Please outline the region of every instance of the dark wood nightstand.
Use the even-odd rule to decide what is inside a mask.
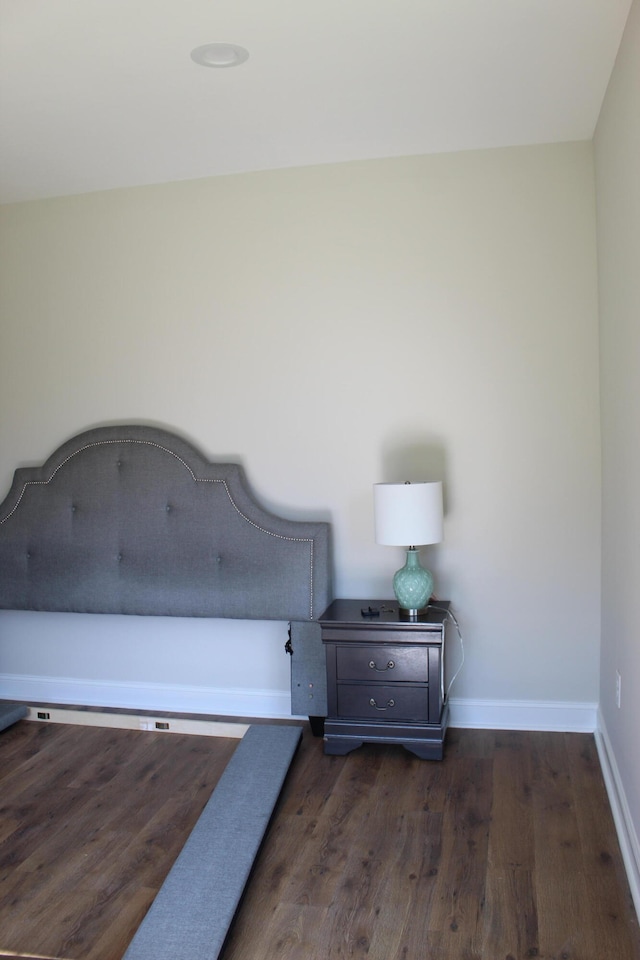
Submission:
[[[435,601],[415,618],[409,618],[394,601],[338,599],[334,601],[319,619],[326,656],[327,674],[328,715],[324,725],[325,753],[343,755],[367,742],[399,743],[422,759],[442,759],[445,734],[448,720],[448,704],[444,702],[444,658],[445,626],[449,605],[448,601]]]

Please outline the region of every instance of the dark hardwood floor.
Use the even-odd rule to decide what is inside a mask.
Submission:
[[[451,730],[448,736],[444,762],[421,761],[399,747],[367,745],[346,757],[323,757],[321,743],[308,738],[285,787],[280,804],[223,955],[223,960],[330,960],[337,958],[389,960],[639,960],[640,938],[592,735]]]
[[[399,747],[367,745],[345,757],[325,757],[320,740],[305,732],[221,960],[328,960],[352,958],[390,960],[640,960],[640,936],[591,735],[449,730],[443,762],[422,761]],[[118,960],[237,742],[211,738],[22,722],[0,735],[0,957],[52,957],[67,960]]]
[[[238,740],[22,721],[0,734],[0,957],[28,956],[77,960],[119,960],[157,892],[237,744]]]

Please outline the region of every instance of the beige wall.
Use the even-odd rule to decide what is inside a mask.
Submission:
[[[640,2],[635,0],[597,127],[595,140],[602,382],[603,516],[603,603],[600,706],[629,813],[630,847],[634,850],[637,902],[640,907],[640,434]],[[622,677],[620,709],[616,705],[616,670]]]
[[[9,206],[2,211],[0,387],[0,485],[5,492],[15,465],[41,462],[63,439],[95,423],[138,420],[159,423],[187,435],[209,456],[240,458],[259,497],[288,516],[331,518],[335,528],[336,596],[388,596],[392,572],[403,560],[401,551],[374,545],[371,510],[374,481],[409,478],[444,479],[446,495],[445,543],[423,551],[436,575],[436,590],[454,601],[466,641],[467,659],[454,694],[470,699],[596,702],[598,692],[600,597],[600,514],[598,358],[594,188],[591,144],[580,143],[348,164],[236,176]],[[37,645],[24,665],[11,661],[14,672],[38,670]],[[66,676],[83,669],[74,653],[58,669]],[[5,651],[13,638],[6,619],[0,623]],[[143,629],[133,621],[126,626],[128,640]]]

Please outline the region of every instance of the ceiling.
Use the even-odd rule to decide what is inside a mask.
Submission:
[[[320,0],[20,0],[0,0],[0,201],[8,202],[241,172],[372,158],[587,139],[591,139],[632,0]],[[251,53],[245,64],[227,70],[198,66],[189,58],[192,49],[213,40],[240,44]]]

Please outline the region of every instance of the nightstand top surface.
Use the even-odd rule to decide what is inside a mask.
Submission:
[[[419,629],[429,625],[436,626],[442,625],[447,615],[451,601],[434,600],[415,617],[411,617],[404,611],[400,610],[396,600],[349,599],[336,599],[317,620],[322,625],[354,625],[358,624],[374,629],[378,626],[400,625],[409,629],[413,627]],[[380,611],[376,614],[370,615],[370,611]]]

